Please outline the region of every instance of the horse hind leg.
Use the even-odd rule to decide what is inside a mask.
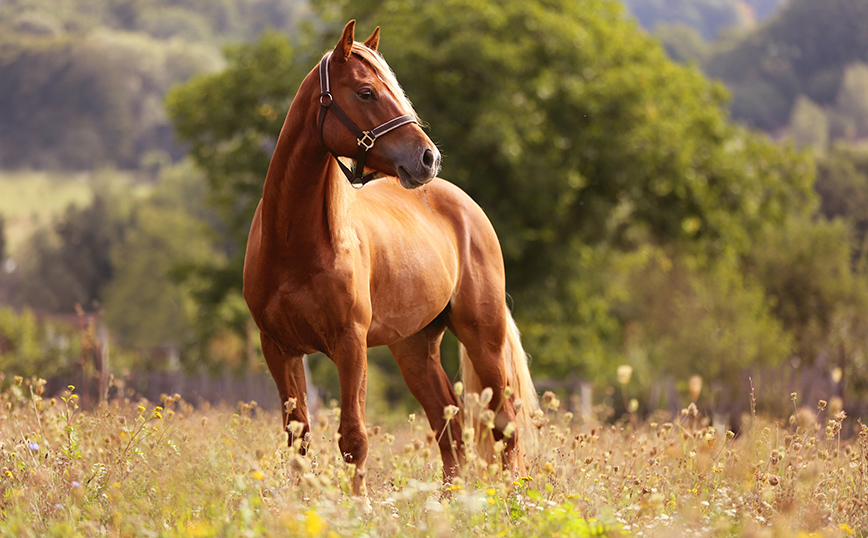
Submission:
[[[310,430],[306,392],[306,383],[303,360],[303,354],[286,353],[280,349],[275,342],[261,333],[262,349],[270,372],[277,386],[282,406],[283,424],[284,429],[288,434],[288,442],[291,447],[299,439],[299,452],[304,455],[308,446],[310,435]]]
[[[450,317],[450,328],[462,344],[462,375],[467,393],[481,393],[483,389],[490,388],[492,393],[488,408],[496,411],[493,434],[494,441],[504,441],[503,468],[514,469],[523,465],[523,452],[532,447],[535,434],[529,418],[538,406],[536,395],[527,366],[527,359],[521,346],[518,331],[504,301],[499,307],[473,308],[461,308],[456,304]],[[491,448],[480,442],[481,456],[490,456]],[[504,433],[508,428],[513,430],[508,437]],[[521,400],[521,405],[517,411],[517,400]]]
[[[445,482],[451,482],[463,460],[463,450],[458,416],[448,421],[444,416],[444,409],[448,406],[455,406],[460,409],[461,404],[440,362],[440,345],[445,329],[445,321],[439,318],[423,330],[404,340],[390,345],[389,347],[411,392],[422,405],[431,427],[437,438],[443,464]]]

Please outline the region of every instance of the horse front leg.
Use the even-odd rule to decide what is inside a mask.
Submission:
[[[367,369],[366,346],[364,338],[352,338],[344,341],[334,354],[333,360],[338,369],[341,394],[341,414],[338,432],[340,436],[338,444],[345,461],[355,466],[352,484],[353,495],[367,498],[365,479],[365,465],[368,449],[368,441],[365,420],[365,406],[367,379]]]
[[[297,353],[285,352],[278,347],[275,342],[265,335],[261,334],[262,347],[266,362],[278,389],[283,411],[283,426],[288,435],[288,442],[291,447],[296,439],[302,440],[299,450],[300,454],[305,455],[308,446],[310,429],[308,414],[306,384],[303,361],[303,354]],[[291,426],[293,422],[302,424],[300,431],[297,427],[294,432]]]

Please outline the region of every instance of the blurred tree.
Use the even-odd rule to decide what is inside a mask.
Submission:
[[[115,276],[105,289],[105,319],[114,336],[126,347],[143,348],[171,347],[176,350],[188,350],[196,342],[199,314],[192,297],[191,284],[182,285],[172,277],[179,266],[219,258],[212,250],[212,230],[201,214],[207,189],[201,175],[188,166],[164,169],[160,182],[146,198],[136,200],[124,220],[122,236],[111,245],[111,256]],[[180,354],[182,361],[202,358],[194,353]]]
[[[673,60],[681,63],[694,62],[701,64],[707,53],[708,46],[699,33],[689,26],[679,23],[659,24],[654,31],[654,37],[660,41],[669,57]]]
[[[790,0],[769,23],[744,36],[734,44],[722,47],[709,57],[704,69],[712,76],[723,80],[734,93],[733,114],[735,118],[767,130],[775,130],[785,125],[798,96],[802,93],[821,106],[832,105],[845,66],[858,62],[868,62],[868,3],[864,0],[828,0],[821,2],[810,0]],[[773,108],[769,110],[751,104],[763,104]]]
[[[847,220],[854,233],[854,257],[858,259],[867,251],[865,241],[868,234],[868,151],[836,145],[825,155],[817,159],[817,179],[815,187],[820,197],[820,211],[829,221],[838,218]]]
[[[118,230],[110,218],[106,200],[100,193],[96,193],[92,205],[82,209],[70,206],[65,213],[54,225],[53,230],[41,229],[34,235],[22,257],[20,272],[20,286],[16,302],[33,308],[55,313],[73,313],[77,304],[87,311],[98,309],[102,302],[104,287],[113,277],[113,265],[110,258],[110,247]]]
[[[39,320],[31,310],[26,309],[19,313],[8,307],[0,307],[0,371],[7,373],[26,377],[35,376],[47,378],[67,371],[80,358],[80,345],[78,336],[73,328],[60,323],[55,323],[49,320]]]
[[[0,213],[0,271],[4,270],[2,266],[7,254],[6,250],[7,246],[6,233],[6,225],[5,217]]]
[[[846,67],[836,101],[837,110],[852,126],[852,130],[848,134],[847,138],[868,137],[868,64],[857,62]]]
[[[789,135],[799,147],[810,146],[823,151],[827,146],[829,138],[829,120],[824,110],[808,98],[800,95],[792,111],[788,131]]]

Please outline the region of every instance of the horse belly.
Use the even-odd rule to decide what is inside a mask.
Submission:
[[[431,323],[447,306],[454,291],[457,278],[457,264],[452,255],[443,255],[442,251],[416,248],[393,253],[392,259],[386,265],[387,271],[372,271],[371,292],[372,318],[367,338],[369,347],[389,344],[411,336]]]

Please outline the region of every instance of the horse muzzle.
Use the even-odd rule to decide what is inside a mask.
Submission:
[[[402,186],[409,189],[417,188],[428,183],[436,177],[440,170],[441,156],[439,150],[435,147],[423,147],[413,158],[403,163],[396,163],[397,175]]]

